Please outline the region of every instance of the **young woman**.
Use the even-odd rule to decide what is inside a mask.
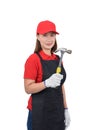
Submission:
[[[56,27],[54,23],[48,20],[44,20],[46,21],[42,21],[38,24],[36,32],[36,38],[37,38],[36,42],[36,46],[33,54],[31,54],[28,58],[25,63],[24,78],[24,84],[26,93],[31,94],[30,98],[29,99],[27,109],[28,107],[29,111],[27,123],[27,129],[30,130],[65,130],[65,128],[69,126],[70,122],[70,118],[66,101],[64,86],[64,84],[66,77],[66,73],[64,68],[62,64],[62,71],[60,74],[56,73],[56,69],[59,63],[59,56],[54,54],[54,53],[57,48],[56,34],[58,35],[60,34],[56,31]]]

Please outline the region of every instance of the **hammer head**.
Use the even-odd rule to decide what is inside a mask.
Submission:
[[[59,51],[62,53],[66,53],[65,52],[69,54],[73,53],[72,52],[72,50],[69,50],[65,48],[59,48],[59,49],[55,51],[55,53]]]

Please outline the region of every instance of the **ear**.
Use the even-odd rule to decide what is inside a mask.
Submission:
[[[37,34],[36,37],[39,41],[39,34]]]

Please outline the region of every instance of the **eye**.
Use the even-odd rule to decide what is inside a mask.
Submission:
[[[55,33],[51,32],[50,33],[46,33],[42,35],[45,37],[50,36],[51,37],[55,37],[57,35]]]
[[[47,33],[43,34],[44,37],[48,36],[47,35]]]
[[[51,33],[50,36],[54,37],[56,34],[55,33]]]

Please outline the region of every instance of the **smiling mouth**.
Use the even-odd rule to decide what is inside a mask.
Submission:
[[[49,46],[53,44],[51,43],[47,43],[48,44],[45,44]]]

